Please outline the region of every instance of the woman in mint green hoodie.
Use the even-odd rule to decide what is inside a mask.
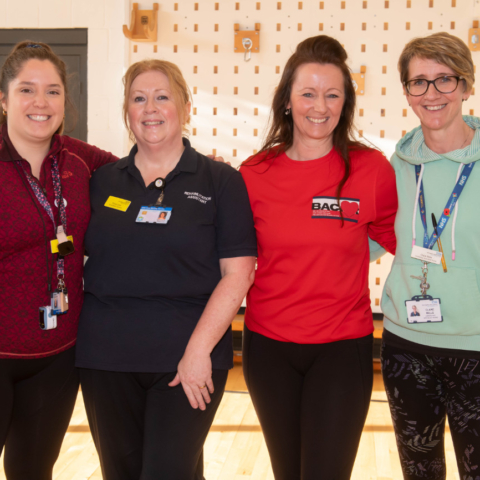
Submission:
[[[461,480],[480,479],[480,166],[475,166],[480,157],[480,119],[462,115],[462,102],[468,100],[474,84],[474,68],[470,52],[461,40],[446,33],[438,33],[427,37],[414,39],[406,45],[399,60],[399,71],[408,103],[420,120],[421,126],[408,133],[398,144],[391,162],[396,172],[399,207],[396,219],[397,253],[383,294],[384,330],[382,356],[383,375],[392,415],[403,472],[405,479],[445,479],[444,430],[448,415]],[[443,244],[443,259],[439,252]]]

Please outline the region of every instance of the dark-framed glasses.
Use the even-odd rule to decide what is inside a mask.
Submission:
[[[413,96],[421,96],[425,94],[429,88],[430,84],[433,84],[436,90],[440,93],[446,94],[454,92],[457,89],[459,81],[464,79],[460,76],[452,76],[442,76],[437,78],[433,80],[421,79],[421,78],[408,81],[405,83],[405,87],[408,93]]]

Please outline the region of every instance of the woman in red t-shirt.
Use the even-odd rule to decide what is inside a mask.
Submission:
[[[396,245],[393,227],[397,204],[394,172],[386,158],[378,151],[367,147],[354,139],[355,91],[346,62],[347,54],[339,42],[327,36],[318,36],[302,41],[288,61],[273,100],[271,126],[262,150],[244,163],[241,169],[248,191],[253,212],[258,242],[258,267],[254,284],[248,294],[244,343],[244,371],[247,384],[266,439],[276,480],[329,480],[350,478],[361,434],[369,406],[373,377],[372,360],[373,326],[368,285],[369,237],[394,254]]]

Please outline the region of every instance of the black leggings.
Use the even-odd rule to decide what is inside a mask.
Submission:
[[[103,371],[81,368],[80,375],[85,405],[92,434],[100,458],[103,480],[203,480],[203,446],[223,394],[228,373],[228,370],[213,370],[212,377],[215,389],[211,397],[211,402],[204,411],[191,407],[181,385],[169,388],[168,383],[174,379],[176,372],[168,373],[135,373]]]
[[[4,463],[7,480],[51,480],[53,467],[58,457],[63,439],[72,414],[79,386],[78,373],[74,366],[75,348],[71,348],[59,354],[38,359],[0,359],[0,452],[5,445]]]
[[[399,348],[384,342],[382,346],[382,367],[384,382],[389,402],[404,479],[409,480],[444,480],[446,476],[444,441],[445,419],[448,417],[461,480],[480,480],[480,361],[475,359],[433,356],[417,353],[406,348]]]
[[[250,331],[245,326],[244,335],[243,362],[245,379],[264,433],[276,480],[349,480],[352,471],[361,435],[369,406],[373,381],[372,351],[373,339],[372,335],[358,339],[347,340],[324,344],[299,344],[276,341]]]

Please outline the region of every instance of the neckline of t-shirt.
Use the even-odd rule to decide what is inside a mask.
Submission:
[[[294,160],[289,157],[284,151],[279,159],[283,162],[291,166],[298,168],[312,168],[316,167],[325,162],[330,160],[334,157],[335,153],[334,146],[328,153],[323,156],[319,158],[308,160]]]

